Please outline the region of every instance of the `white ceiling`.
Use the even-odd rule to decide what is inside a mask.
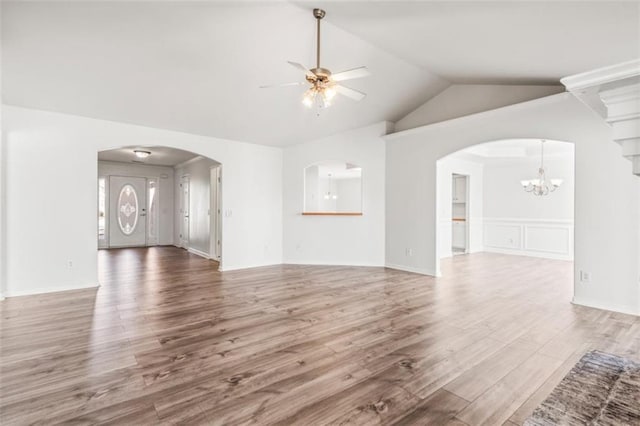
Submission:
[[[350,163],[346,163],[342,161],[326,161],[315,165],[318,170],[318,176],[322,178],[326,177],[330,177],[333,179],[348,179],[361,177],[362,169],[357,165]]]
[[[562,77],[634,59],[640,57],[640,1],[634,1],[439,1],[418,1],[410,2],[392,1],[363,3],[352,2],[326,2],[335,24],[397,56],[431,71],[455,83],[558,83]]]
[[[273,145],[287,145],[321,137],[380,121],[398,119],[446,86],[446,82],[332,25],[329,17],[323,24],[323,65],[336,72],[364,65],[370,69],[373,76],[344,84],[369,94],[361,103],[340,96],[320,117],[300,104],[305,87],[262,89],[258,86],[304,80],[304,74],[287,64],[288,59],[311,66],[315,55],[315,20],[310,11],[282,2],[249,3],[245,2],[115,2],[2,2],[2,69],[3,98],[6,103],[230,139]]]
[[[194,158],[198,157],[198,155],[187,151],[166,147],[128,147],[118,149],[103,151],[98,153],[98,160],[103,161],[110,161],[151,165],[170,166],[174,166]],[[143,160],[137,158],[133,152],[136,148],[152,153],[148,157]]]
[[[155,2],[80,2],[2,2],[2,75],[3,101],[10,104],[275,146],[289,145],[385,120],[395,121],[445,88],[451,81],[519,83],[557,82],[560,77],[640,56],[638,2],[370,2],[354,1],[318,2]],[[311,66],[314,59],[315,22],[310,9],[319,5],[328,10],[323,25],[323,65],[336,72],[366,64],[373,76],[344,83],[369,94],[360,104],[342,97],[319,116],[301,106],[302,87],[261,89],[257,86],[302,80],[302,75],[286,63],[287,59]]]

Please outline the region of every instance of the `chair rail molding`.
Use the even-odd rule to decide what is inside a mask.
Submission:
[[[632,170],[635,175],[640,176],[640,59],[635,60],[563,78],[561,81],[569,91],[593,110],[611,125],[613,132],[613,139],[622,146],[622,155],[630,160],[633,165]]]

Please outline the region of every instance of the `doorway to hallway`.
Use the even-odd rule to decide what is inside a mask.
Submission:
[[[107,249],[131,247],[176,246],[210,260],[221,261],[221,164],[211,159],[186,151],[164,147],[147,147],[143,149],[131,147],[100,152],[98,156],[98,248]],[[143,157],[138,156],[139,151],[143,153]]]

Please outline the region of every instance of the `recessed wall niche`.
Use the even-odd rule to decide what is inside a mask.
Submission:
[[[344,161],[325,161],[307,166],[304,171],[304,206],[303,215],[362,215],[362,168],[355,164]]]

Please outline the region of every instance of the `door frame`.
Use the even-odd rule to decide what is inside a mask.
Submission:
[[[112,247],[110,243],[110,222],[111,218],[110,209],[110,177],[125,177],[144,178],[146,181],[145,185],[146,211],[145,247],[158,246],[160,243],[159,227],[156,239],[152,244],[149,238],[149,233],[150,221],[152,216],[149,204],[149,180],[155,180],[156,184],[155,200],[157,204],[156,217],[156,226],[160,225],[160,216],[159,211],[160,207],[160,190],[162,177],[156,176],[125,176],[117,174],[107,175],[98,175],[98,184],[100,179],[105,179],[105,235],[103,240],[98,239],[98,249],[123,248],[120,246]],[[99,197],[96,204],[99,211]]]
[[[178,208],[180,221],[179,224],[179,239],[178,243],[181,248],[187,249],[189,248],[190,208],[189,204],[190,202],[190,174],[184,174],[180,176],[178,184],[179,190],[179,204]],[[189,191],[189,196],[185,201],[184,185],[186,185]],[[184,215],[185,205],[188,210],[187,216]],[[185,228],[185,217],[189,218]]]
[[[104,196],[105,200],[104,223],[104,239],[101,241],[98,235],[98,249],[107,249],[111,247],[109,246],[110,240],[109,236],[110,228],[109,224],[110,216],[110,194],[109,175],[98,175],[98,184],[99,186],[100,179],[104,179],[105,183]],[[98,190],[97,210],[99,213],[99,188]]]
[[[222,239],[221,230],[222,232],[221,219],[222,208],[221,203],[221,182],[222,174],[221,165],[219,164],[210,167],[210,217],[210,258],[219,262],[221,262],[221,255],[222,247],[221,245]]]

